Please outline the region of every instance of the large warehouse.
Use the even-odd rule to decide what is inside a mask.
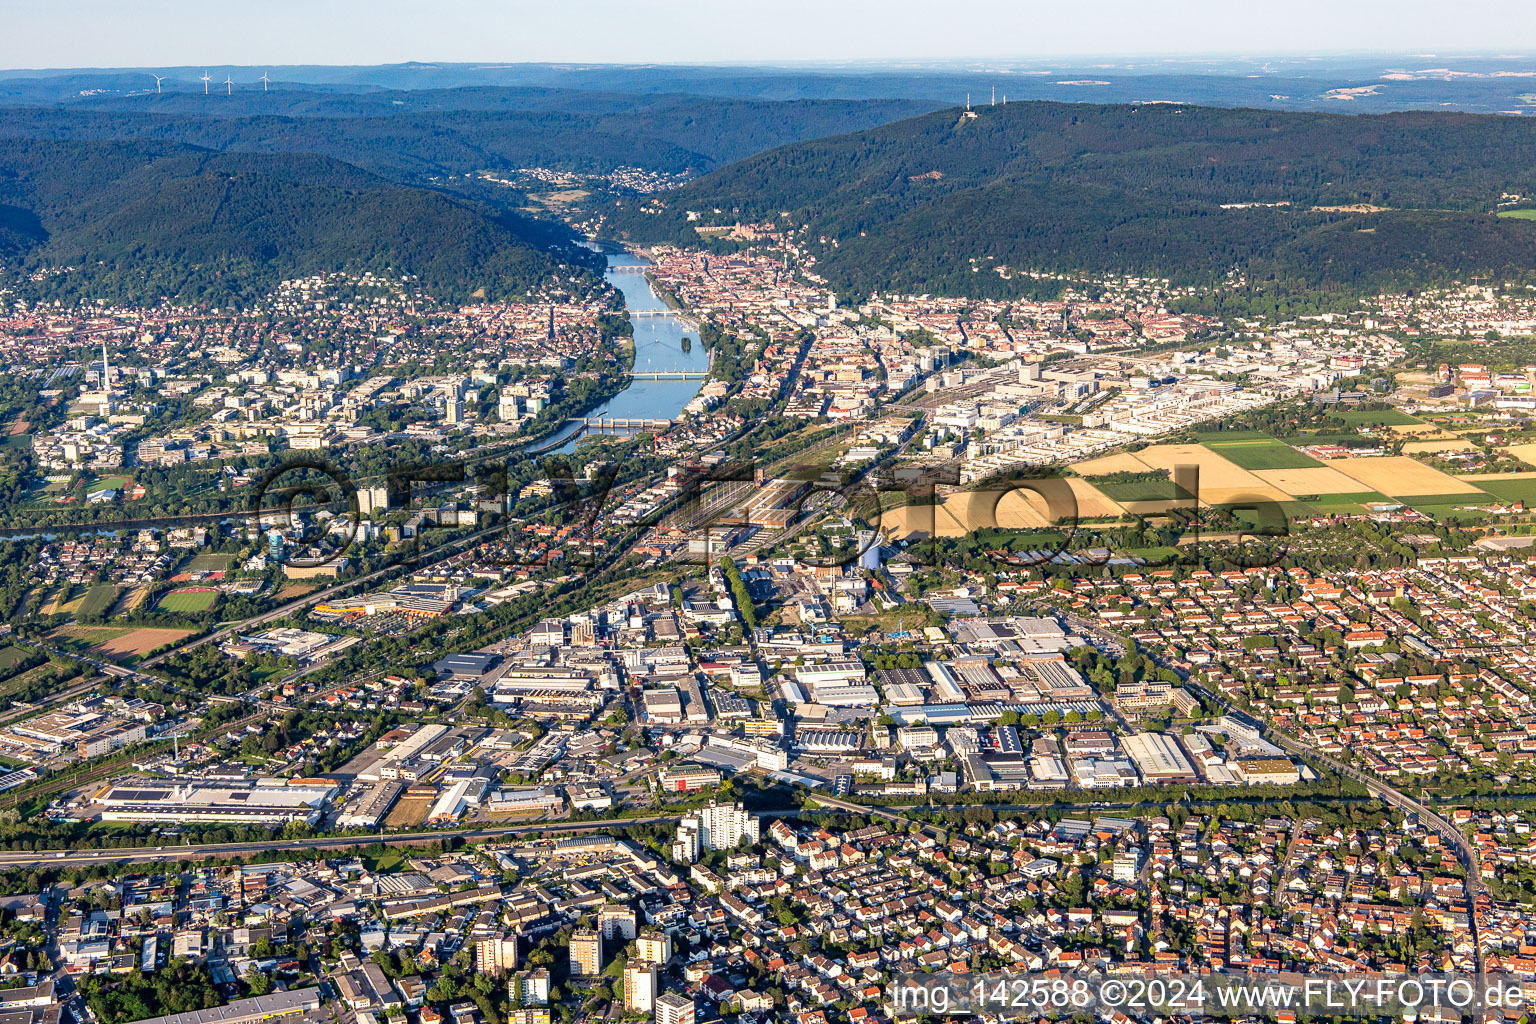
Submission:
[[[291,821],[319,822],[325,806],[336,790],[335,784],[325,779],[275,779],[246,783],[207,783],[167,784],[156,781],[114,785],[96,801],[103,807],[100,820],[140,822],[225,822],[279,826]]]
[[[1125,737],[1122,743],[1122,750],[1131,757],[1145,782],[1157,783],[1198,782],[1198,777],[1193,766],[1184,755],[1173,738],[1159,733],[1139,733]]]

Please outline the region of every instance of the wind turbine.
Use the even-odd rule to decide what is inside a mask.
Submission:
[[[161,84],[166,76],[151,75],[156,79],[157,85],[157,95],[162,93]]]
[[[232,95],[232,79],[227,75],[226,81],[227,95]]]
[[[209,91],[209,82],[211,81],[211,77],[205,69],[205,74],[201,78],[205,85],[205,95],[208,95]]]
[[[268,74],[264,72],[260,79],[263,83],[263,90],[264,92],[268,91]]]

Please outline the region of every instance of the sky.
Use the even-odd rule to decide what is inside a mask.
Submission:
[[[0,0],[0,68],[126,67],[431,62],[750,63],[996,59],[1197,54],[1257,56],[1316,53],[1536,53],[1536,23],[1527,0],[1295,0],[1279,5],[1246,0],[1097,0],[1073,3],[1051,0],[550,0],[196,0]]]

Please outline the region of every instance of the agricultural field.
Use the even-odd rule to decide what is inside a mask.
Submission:
[[[14,645],[10,645],[4,648],[0,648],[0,674],[8,675],[14,672],[32,656],[32,652]]]
[[[1419,424],[1424,422],[1403,412],[1392,410],[1336,409],[1328,412],[1328,418],[1353,426],[1372,425],[1378,424],[1391,427]]]
[[[1118,473],[1139,473],[1146,472],[1148,467],[1133,454],[1121,452],[1073,464],[1071,468],[1080,475],[1086,477],[1106,476]]]
[[[894,508],[881,512],[882,529],[890,536],[903,537],[919,534],[942,537],[960,537],[981,529],[994,527],[1007,530],[1043,529],[1053,525],[1046,499],[1036,492],[1021,488],[1013,490],[989,489],[951,494],[938,505],[913,505]],[[1080,478],[1064,478],[1075,499],[1075,508],[1065,510],[1067,519],[1116,518],[1124,513],[1124,508],[1091,482]],[[1164,491],[1171,489],[1172,483],[1164,483]]]
[[[139,586],[123,589],[117,603],[110,613],[113,617],[128,614],[138,608],[148,596],[150,588],[146,586]]]
[[[193,631],[180,629],[84,626],[67,626],[50,632],[49,637],[62,645],[78,651],[111,659],[134,658],[141,657],[160,647],[180,640],[190,635]]]
[[[1359,482],[1360,486],[1355,490],[1375,490],[1395,498],[1405,499],[1410,497],[1452,495],[1463,496],[1481,494],[1478,488],[1406,456],[1390,457],[1354,457],[1332,460],[1327,464]]]
[[[1394,499],[1375,491],[1350,493],[1328,493],[1302,499],[1308,507],[1317,513],[1327,515],[1358,515],[1369,511],[1369,506],[1373,505],[1394,503]]]
[[[1149,502],[1167,502],[1192,497],[1186,492],[1182,491],[1171,478],[1122,479],[1118,478],[1131,474],[1145,475],[1153,472],[1142,464],[1138,469],[1087,478],[1089,485],[1123,508],[1128,504],[1139,504]]]
[[[211,588],[184,588],[169,592],[162,598],[157,606],[159,610],[174,613],[199,613],[211,609],[216,601],[219,592]]]
[[[1536,220],[1536,209],[1515,209],[1499,211],[1497,215],[1502,218],[1525,220]]]
[[[1151,446],[1135,454],[1149,469],[1165,469],[1173,477],[1181,467],[1194,466],[1199,468],[1199,500],[1206,505],[1223,505],[1259,499],[1280,502],[1290,501],[1290,495],[1268,484],[1248,470],[1201,444],[1163,444]]]
[[[63,613],[66,605],[70,600],[74,589],[72,585],[65,584],[49,589],[42,595],[39,605],[40,614],[47,616]]]
[[[1472,442],[1462,439],[1437,439],[1406,442],[1402,447],[1402,452],[1407,455],[1454,451],[1466,451],[1479,447]]]
[[[1536,465],[1536,442],[1510,445],[1500,450],[1504,453],[1532,465]]]
[[[1278,440],[1261,437],[1254,439],[1226,440],[1203,440],[1202,444],[1242,469],[1257,471],[1313,468],[1322,466],[1319,461]]]
[[[97,584],[89,589],[79,603],[75,610],[76,617],[103,617],[114,607],[118,598],[119,588],[112,584]]]
[[[1528,509],[1536,507],[1536,473],[1521,473],[1519,474],[1503,474],[1481,475],[1474,478],[1478,487],[1496,497],[1508,501],[1523,501]]]
[[[1388,426],[1388,431],[1396,437],[1405,438],[1414,438],[1418,440],[1440,440],[1455,439],[1459,436],[1453,432],[1443,429],[1440,425],[1433,423],[1414,423]]]
[[[1319,464],[1314,468],[1298,468],[1255,471],[1255,475],[1267,484],[1278,488],[1295,498],[1306,501],[1313,497],[1338,494],[1349,494],[1361,491],[1358,481],[1325,464]]]

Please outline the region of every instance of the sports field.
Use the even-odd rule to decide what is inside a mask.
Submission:
[[[194,557],[188,565],[187,570],[193,572],[204,572],[223,571],[228,569],[234,560],[234,556],[225,554],[201,554]]]
[[[212,608],[218,595],[218,591],[211,588],[186,588],[168,592],[159,602],[158,609],[175,613],[199,613]]]

